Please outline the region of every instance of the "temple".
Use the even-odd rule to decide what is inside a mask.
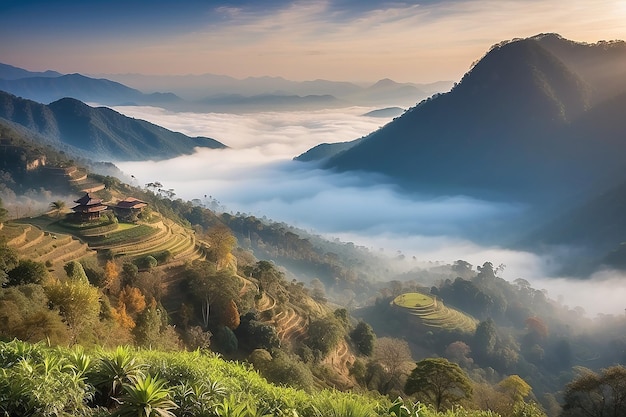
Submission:
[[[88,192],[84,196],[79,199],[74,201],[77,205],[71,209],[74,211],[74,217],[79,221],[90,221],[95,220],[100,218],[100,213],[108,208],[107,206],[102,204],[102,199],[92,198]]]
[[[122,221],[127,221],[134,222],[138,220],[138,216],[141,212],[143,208],[147,206],[147,203],[141,200],[131,197],[127,197],[127,198],[118,202],[113,208],[115,215]]]

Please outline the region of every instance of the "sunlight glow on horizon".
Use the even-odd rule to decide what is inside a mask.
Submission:
[[[507,39],[532,36],[539,33],[554,32],[574,41],[593,42],[626,38],[626,6],[624,1],[604,0],[591,3],[582,1],[504,0],[443,1],[423,4],[384,3],[367,10],[338,10],[332,0],[317,3],[297,2],[261,7],[204,6],[200,17],[183,15],[163,29],[159,19],[134,22],[130,16],[117,23],[113,30],[105,30],[102,16],[53,16],[59,19],[69,19],[70,27],[59,31],[52,23],[36,26],[26,20],[13,22],[19,15],[12,14],[0,19],[0,36],[11,41],[0,44],[0,61],[35,71],[51,69],[67,73],[99,74],[134,73],[172,75],[213,73],[242,78],[250,76],[280,76],[297,81],[319,79],[355,81],[374,81],[387,77],[402,82],[430,82],[440,80],[459,80],[473,61],[478,59],[494,44]],[[17,36],[13,29],[17,24],[24,27]],[[94,19],[94,30],[88,30],[89,19]],[[72,33],[72,27],[77,21],[76,33]]]

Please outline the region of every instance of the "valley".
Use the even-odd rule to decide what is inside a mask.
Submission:
[[[428,84],[445,89],[421,100],[417,85],[383,80],[369,87],[342,83],[218,78],[233,94],[220,97],[220,105],[242,110],[172,108],[140,91],[106,80],[1,67],[3,73],[18,75],[0,85],[56,100],[46,104],[0,91],[0,351],[5,369],[0,382],[0,411],[37,416],[30,394],[45,391],[36,378],[47,378],[46,361],[68,364],[53,371],[56,385],[71,371],[79,378],[64,414],[117,415],[133,408],[128,396],[151,385],[162,393],[162,415],[244,415],[350,415],[354,415],[414,416],[565,416],[587,394],[601,391],[624,374],[623,257],[623,96],[624,42],[581,45],[551,33],[496,44],[447,92],[444,83]],[[50,96],[81,91],[135,96],[136,104],[111,99],[116,109],[88,105],[74,98]],[[116,389],[101,382],[109,360],[125,360],[130,372]],[[450,397],[434,398],[426,381],[439,372],[457,380]],[[543,286],[551,281],[579,292],[585,308]],[[326,88],[351,98],[358,105],[335,108]],[[32,392],[16,389],[26,372],[17,363],[32,365]],[[299,94],[253,92],[265,85],[288,87]],[[170,80],[183,92],[193,76]],[[146,86],[160,78],[126,76]],[[579,383],[592,375],[597,385],[580,388]],[[403,111],[405,93],[418,103]],[[608,62],[601,78],[594,59]],[[215,387],[200,382],[213,374]],[[262,399],[255,409],[253,390]],[[580,294],[579,282],[591,290]]]

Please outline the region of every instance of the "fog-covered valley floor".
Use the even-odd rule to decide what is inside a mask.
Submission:
[[[490,202],[463,196],[443,196],[408,195],[382,178],[360,173],[334,173],[319,169],[312,163],[294,162],[292,158],[318,144],[353,140],[374,131],[391,119],[362,116],[373,108],[357,107],[332,110],[238,114],[212,113],[172,113],[159,108],[123,106],[114,108],[125,115],[146,120],[191,136],[209,136],[229,146],[227,150],[198,150],[195,154],[158,162],[144,161],[115,163],[138,185],[159,181],[165,189],[173,189],[177,198],[200,201],[207,204],[215,200],[228,212],[241,212],[290,224],[329,237],[351,242],[389,255],[399,267],[407,270],[434,262],[450,263],[462,259],[476,266],[488,261],[505,267],[500,276],[507,279],[524,278],[540,289],[546,289],[549,296],[571,307],[582,306],[590,317],[599,313],[622,314],[626,292],[626,280],[617,273],[604,271],[584,280],[555,276],[561,259],[553,254],[516,251],[471,238],[482,233],[487,235],[513,228],[520,216],[528,207],[512,202]]]

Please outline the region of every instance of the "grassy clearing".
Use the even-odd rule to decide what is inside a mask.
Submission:
[[[394,299],[394,304],[406,308],[421,307],[425,307],[434,304],[434,298],[422,293],[406,293],[399,296]]]

